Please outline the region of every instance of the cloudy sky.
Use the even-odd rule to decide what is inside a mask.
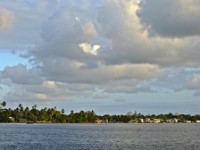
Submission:
[[[131,111],[135,111],[143,113],[189,113],[194,114],[199,113],[200,107],[200,19],[200,1],[194,0],[97,0],[0,0],[0,101],[7,101],[8,107],[12,108],[17,107],[20,102],[25,106],[31,106],[36,104],[40,107],[51,107],[55,106],[59,109],[63,108],[68,112],[72,109],[76,111],[83,110],[94,110],[99,114],[109,113],[114,114],[119,114]]]

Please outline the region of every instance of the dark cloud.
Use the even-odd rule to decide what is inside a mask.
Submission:
[[[154,35],[168,37],[179,37],[196,36],[200,35],[200,22],[198,18],[200,17],[200,2],[196,0],[190,0],[186,1],[180,0],[173,1],[175,0],[163,0],[165,1],[155,0],[151,1],[147,0],[141,0],[140,7],[139,11],[137,13],[141,20],[141,22],[144,26],[144,27],[148,29],[150,35]]]
[[[19,65],[11,67],[9,66],[5,67],[5,69],[4,70],[0,72],[0,76],[2,80],[5,79],[10,79],[12,83],[27,85],[37,84],[41,84],[42,81],[43,83],[43,78],[41,74],[41,70],[38,68],[29,69],[25,66],[21,64],[19,64]]]

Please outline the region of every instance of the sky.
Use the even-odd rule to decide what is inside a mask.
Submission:
[[[57,106],[58,110],[64,108],[67,114],[71,110],[77,111],[84,110],[93,110],[98,114],[124,114],[128,112],[140,112],[145,114],[174,113],[200,114],[200,58],[200,1],[196,0],[151,0],[66,0],[0,0],[0,101],[7,101],[7,107],[15,108],[20,104],[31,107],[35,104],[40,108]]]

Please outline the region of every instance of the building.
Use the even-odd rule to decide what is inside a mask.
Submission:
[[[9,119],[11,122],[15,122],[15,119],[13,117],[9,117]]]
[[[127,123],[138,123],[138,120],[134,120],[132,119]]]
[[[144,123],[144,119],[139,119],[138,123],[139,122],[140,123]]]
[[[185,123],[191,123],[191,121],[190,120],[186,120]]]
[[[160,123],[161,121],[161,119],[153,119],[153,121],[152,119],[153,123]]]
[[[174,118],[172,119],[168,119],[164,122],[169,123],[178,123],[178,119]]]
[[[145,118],[144,121],[146,123],[152,123],[151,119],[149,118]]]

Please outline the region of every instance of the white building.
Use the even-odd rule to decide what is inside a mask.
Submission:
[[[161,121],[161,119],[153,119],[153,123],[160,123]]]

